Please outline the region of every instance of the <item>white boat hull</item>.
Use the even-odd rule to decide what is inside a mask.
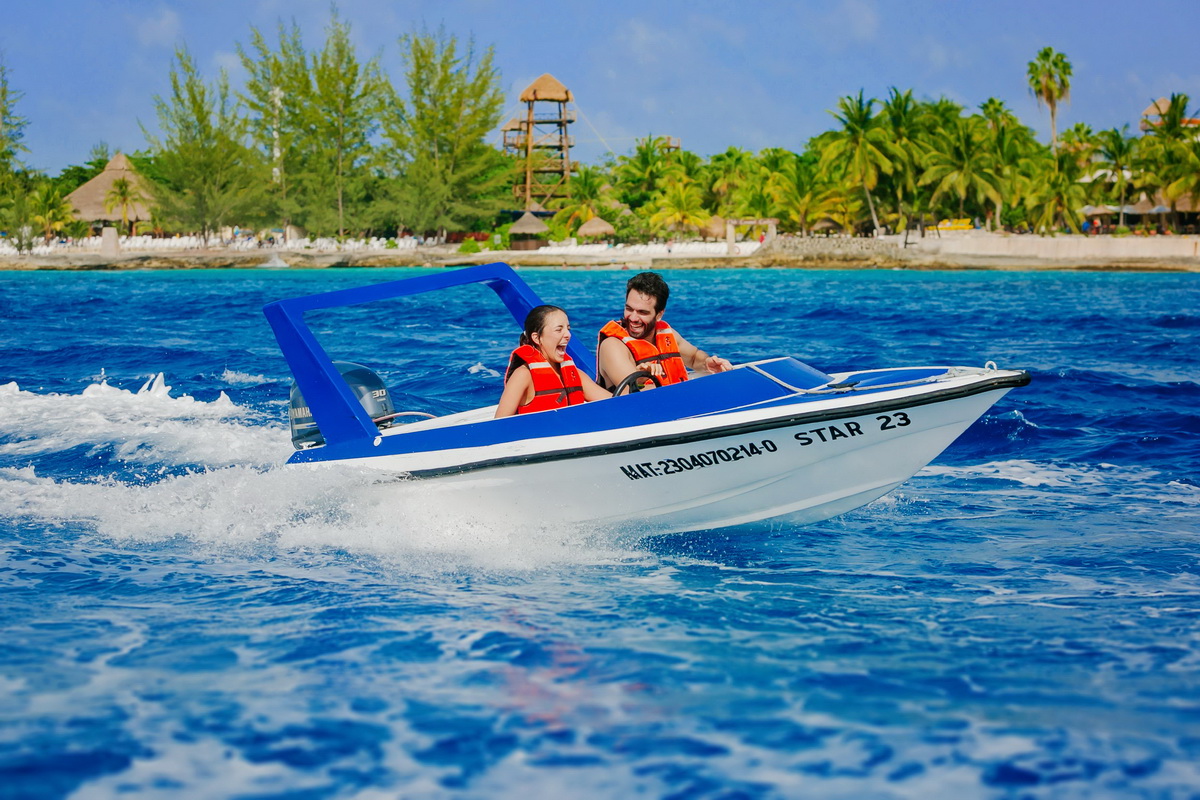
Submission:
[[[917,402],[881,414],[852,412],[832,420],[789,425],[758,431],[612,453],[492,467],[484,470],[419,479],[438,494],[438,502],[483,520],[521,520],[535,507],[541,519],[652,532],[679,532],[721,528],[781,517],[796,525],[822,520],[864,505],[894,489],[935,458],[1008,390],[1000,389],[930,405]],[[403,459],[370,459],[371,465],[389,472],[404,471]]]

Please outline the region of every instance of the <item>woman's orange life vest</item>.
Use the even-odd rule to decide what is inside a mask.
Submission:
[[[680,383],[688,379],[687,369],[679,353],[678,341],[675,332],[666,322],[659,320],[655,325],[654,341],[634,338],[616,321],[610,321],[599,332],[598,346],[607,337],[620,338],[630,351],[636,364],[640,366],[650,362],[657,361],[662,364],[666,376],[662,379],[663,385]]]
[[[568,357],[561,364],[557,372],[540,351],[530,345],[522,345],[512,352],[505,379],[506,384],[514,369],[523,364],[529,368],[535,394],[529,403],[518,407],[517,414],[537,412],[581,404],[585,402],[580,374],[573,362]]]

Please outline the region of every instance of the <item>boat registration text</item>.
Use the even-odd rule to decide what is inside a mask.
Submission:
[[[621,466],[621,471],[631,480],[675,474],[738,461],[752,457],[776,452],[778,447],[771,439],[757,441],[660,460],[656,462],[645,462]]]

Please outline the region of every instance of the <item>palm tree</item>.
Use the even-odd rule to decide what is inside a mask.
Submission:
[[[711,216],[704,208],[701,190],[695,182],[681,177],[668,180],[661,193],[654,201],[655,210],[649,219],[650,225],[657,229],[665,229],[678,230],[686,228],[698,228],[708,222]]]
[[[42,228],[45,241],[49,242],[56,232],[60,231],[74,220],[74,209],[61,193],[61,189],[49,183],[44,183],[30,195],[29,202],[33,222]]]
[[[668,155],[666,137],[648,137],[637,140],[632,156],[619,156],[615,174],[618,188],[622,194],[624,202],[632,208],[636,209],[648,202],[667,178],[679,174],[681,170],[680,164]]]
[[[559,207],[554,219],[565,224],[568,232],[572,231],[575,227],[601,214],[601,207],[609,203],[611,188],[607,182],[607,178],[599,168],[582,165],[572,178],[569,185],[570,196],[559,201]]]
[[[120,207],[122,223],[129,228],[129,235],[133,236],[133,228],[129,219],[129,213],[135,205],[145,203],[147,199],[128,178],[116,178],[106,195],[104,202],[105,210],[110,212]]]
[[[1136,157],[1138,139],[1128,136],[1128,125],[1121,129],[1113,128],[1101,131],[1097,136],[1101,158],[1100,165],[1108,174],[1107,184],[1111,185],[1116,191],[1118,204],[1120,208],[1118,225],[1125,226],[1125,213],[1126,197],[1131,175],[1131,168]]]
[[[919,167],[923,160],[925,148],[923,141],[924,127],[919,105],[913,98],[911,89],[901,92],[892,86],[888,100],[883,103],[880,116],[891,140],[894,154],[894,172],[891,182],[895,192],[897,229],[907,229],[908,217],[905,211],[905,196],[913,194],[916,190]]]
[[[861,187],[865,195],[875,231],[880,229],[871,191],[877,184],[881,174],[892,174],[893,163],[890,157],[892,146],[885,131],[878,123],[878,118],[873,115],[874,98],[866,99],[861,89],[857,97],[847,96],[839,100],[840,113],[830,112],[841,125],[841,130],[833,132],[821,157],[822,169],[837,164],[843,167],[846,179]]]
[[[1056,51],[1051,47],[1046,47],[1039,51],[1035,60],[1028,63],[1028,84],[1039,105],[1045,104],[1049,108],[1051,127],[1051,151],[1057,153],[1057,110],[1060,102],[1069,102],[1070,82],[1072,67],[1064,54]]]
[[[945,194],[953,194],[959,198],[958,212],[960,217],[965,213],[965,201],[970,197],[982,204],[986,198],[996,203],[1000,197],[998,187],[999,180],[994,171],[987,147],[981,117],[959,117],[952,126],[937,133],[934,144],[926,159],[926,168],[920,184],[934,186],[933,203]]]
[[[768,218],[778,216],[774,193],[771,186],[772,172],[764,166],[760,166],[746,178],[731,199],[733,211],[740,216],[759,218]]]
[[[1200,197],[1200,138],[1192,137],[1180,145],[1178,153],[1183,166],[1178,176],[1167,188],[1166,193],[1169,198],[1173,198],[1172,204],[1185,195],[1191,195],[1193,209],[1197,208],[1197,201]]]
[[[1194,130],[1187,125],[1189,97],[1184,93],[1171,94],[1167,107],[1163,109],[1158,122],[1152,123],[1140,146],[1142,166],[1137,183],[1152,198],[1160,189],[1171,208],[1172,225],[1176,225],[1178,216],[1176,206],[1183,193],[1179,188],[1185,184],[1189,175],[1188,142],[1194,138]]]
[[[1077,162],[1068,154],[1058,154],[1050,160],[1040,174],[1034,176],[1038,188],[1029,196],[1028,203],[1032,208],[1034,229],[1044,234],[1052,232],[1065,225],[1077,232],[1081,231],[1076,211],[1086,203],[1085,189],[1079,181],[1081,176]]]
[[[1073,155],[1080,167],[1086,169],[1098,149],[1098,142],[1090,126],[1082,122],[1078,122],[1063,133],[1062,140],[1063,150]]]
[[[986,127],[993,173],[997,176],[998,198],[995,203],[993,229],[1003,229],[1003,215],[1006,194],[1016,203],[1018,179],[1018,167],[1032,141],[1028,131],[1002,101],[993,97],[980,105],[981,114],[986,121]]]
[[[713,155],[708,164],[708,189],[712,196],[714,204],[718,212],[728,215],[732,210],[734,196],[755,168],[754,156],[748,151],[735,147],[729,147],[725,152]]]
[[[803,236],[809,236],[809,227],[828,211],[826,205],[822,203],[823,189],[817,185],[816,166],[812,161],[799,157],[795,157],[771,178],[770,188],[773,193],[776,206],[782,217],[797,225]]]

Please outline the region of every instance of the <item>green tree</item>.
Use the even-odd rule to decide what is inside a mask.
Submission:
[[[1035,189],[1031,192],[1027,201],[1031,208],[1034,229],[1040,233],[1053,235],[1056,231],[1065,227],[1080,233],[1078,211],[1087,201],[1084,187],[1079,180],[1082,176],[1078,163],[1070,154],[1059,153],[1047,161],[1038,162],[1041,168],[1033,177]]]
[[[303,46],[300,28],[293,22],[289,28],[279,21],[277,31],[277,43],[273,49],[261,31],[252,27],[249,46],[237,45],[238,55],[248,76],[239,97],[247,110],[250,135],[259,151],[268,161],[271,172],[270,195],[274,212],[286,226],[301,212],[304,204],[293,189],[293,173],[303,173],[305,151],[314,149],[310,143],[312,135],[305,122],[305,111],[313,90],[307,54]]]
[[[710,159],[707,167],[708,179],[708,190],[712,197],[712,202],[718,213],[728,215],[738,213],[735,208],[737,204],[734,198],[756,168],[754,157],[749,151],[735,147],[730,147],[725,152],[716,154]]]
[[[892,86],[888,100],[883,103],[881,113],[882,124],[891,141],[894,169],[889,181],[895,196],[896,229],[907,229],[908,217],[905,207],[905,198],[915,195],[925,152],[925,133],[924,118],[918,103],[913,99],[911,89],[901,92]]]
[[[614,173],[616,180],[616,188],[622,201],[632,209],[636,210],[650,201],[657,193],[667,179],[680,177],[683,171],[681,163],[668,154],[666,138],[649,136],[636,141],[633,155],[618,157]]]
[[[0,54],[0,195],[13,190],[12,180],[14,172],[18,167],[19,154],[28,150],[22,143],[28,120],[16,113],[16,106],[24,94],[12,88],[10,84],[8,67]]]
[[[49,242],[57,232],[62,230],[74,220],[74,210],[57,185],[48,181],[39,186],[28,198],[31,221],[42,229],[45,241]]]
[[[110,212],[119,208],[123,225],[127,227],[130,237],[135,233],[129,218],[129,213],[135,205],[146,203],[148,200],[128,178],[117,178],[112,184],[104,199],[105,210]]]
[[[824,188],[819,185],[817,178],[817,166],[814,158],[801,156],[794,158],[773,176],[771,186],[779,212],[783,218],[798,227],[802,235],[808,236],[810,227],[821,217],[827,215],[828,210],[824,201]]]
[[[1024,168],[1030,156],[1038,147],[1031,130],[1022,124],[1000,99],[990,98],[979,107],[986,126],[984,136],[991,163],[991,171],[996,179],[997,195],[994,199],[993,227],[1003,227],[1004,221],[1006,207],[1015,208],[1019,206],[1028,183]]]
[[[703,196],[699,186],[695,182],[681,177],[669,179],[665,184],[661,193],[652,204],[653,212],[648,219],[651,227],[658,230],[673,230],[680,231],[688,228],[697,229],[708,222],[711,216],[703,207]]]
[[[1027,72],[1029,89],[1040,105],[1046,105],[1049,111],[1051,127],[1051,151],[1057,154],[1057,113],[1060,102],[1069,102],[1072,66],[1064,54],[1056,51],[1051,47],[1046,47],[1039,51],[1035,59],[1028,63]]]
[[[31,251],[35,242],[33,213],[30,202],[30,192],[18,181],[7,194],[0,195],[0,222],[7,234],[7,241],[20,253],[27,253]]]
[[[731,211],[740,216],[758,218],[778,217],[779,213],[772,181],[773,173],[767,166],[758,166],[745,177],[731,199]]]
[[[436,33],[414,33],[403,36],[399,42],[404,57],[406,97],[393,97],[383,130],[398,156],[401,167],[397,194],[400,220],[412,230],[461,230],[492,216],[505,204],[515,165],[484,140],[499,123],[503,97],[491,47],[478,55],[472,39],[462,47],[456,37],[440,30]]]
[[[568,231],[574,231],[577,226],[597,216],[602,216],[601,209],[611,204],[610,188],[607,182],[607,177],[599,168],[583,165],[570,182],[570,197],[561,200],[554,220],[564,223]]]
[[[265,178],[262,158],[246,144],[246,125],[230,98],[227,78],[223,72],[213,87],[204,82],[187,50],[179,48],[169,74],[170,93],[167,97],[155,96],[154,101],[162,137],[158,138],[146,132],[160,180],[153,189],[158,210],[155,215],[179,229],[200,232],[206,239],[221,226],[252,221],[261,211]]]
[[[335,9],[328,27],[324,46],[310,60],[311,86],[301,111],[306,137],[307,168],[301,179],[304,184],[306,224],[312,228],[345,236],[348,225],[360,229],[366,221],[368,192],[372,178],[370,163],[374,155],[371,139],[377,130],[384,103],[392,88],[383,76],[377,57],[361,62],[352,43],[350,26],[340,20]]]
[[[1101,131],[1098,135],[1100,161],[1099,166],[1108,173],[1104,183],[1115,192],[1115,199],[1120,208],[1118,225],[1125,226],[1125,209],[1132,168],[1136,158],[1138,140],[1128,135],[1128,125],[1121,129],[1113,128]]]
[[[1188,155],[1188,144],[1194,137],[1194,130],[1188,123],[1189,116],[1187,109],[1189,98],[1186,94],[1172,93],[1157,122],[1151,124],[1139,147],[1140,157],[1138,186],[1151,197],[1156,197],[1160,191],[1169,204],[1173,227],[1178,225],[1177,203],[1185,193],[1182,188],[1187,182],[1190,171]]]
[[[890,155],[892,147],[886,132],[879,124],[873,110],[875,98],[865,99],[861,89],[857,97],[847,96],[839,100],[840,113],[830,112],[841,125],[841,129],[833,132],[821,157],[822,168],[838,165],[852,185],[862,187],[875,231],[880,228],[871,192],[878,182],[881,174],[892,174],[893,165]]]
[[[999,182],[993,170],[987,149],[983,126],[979,117],[960,117],[948,128],[938,132],[926,158],[925,169],[921,182],[934,187],[933,202],[945,195],[952,195],[958,198],[958,213],[961,218],[965,212],[965,203],[969,197],[982,205],[987,198],[997,202],[1000,196],[997,186]]]

